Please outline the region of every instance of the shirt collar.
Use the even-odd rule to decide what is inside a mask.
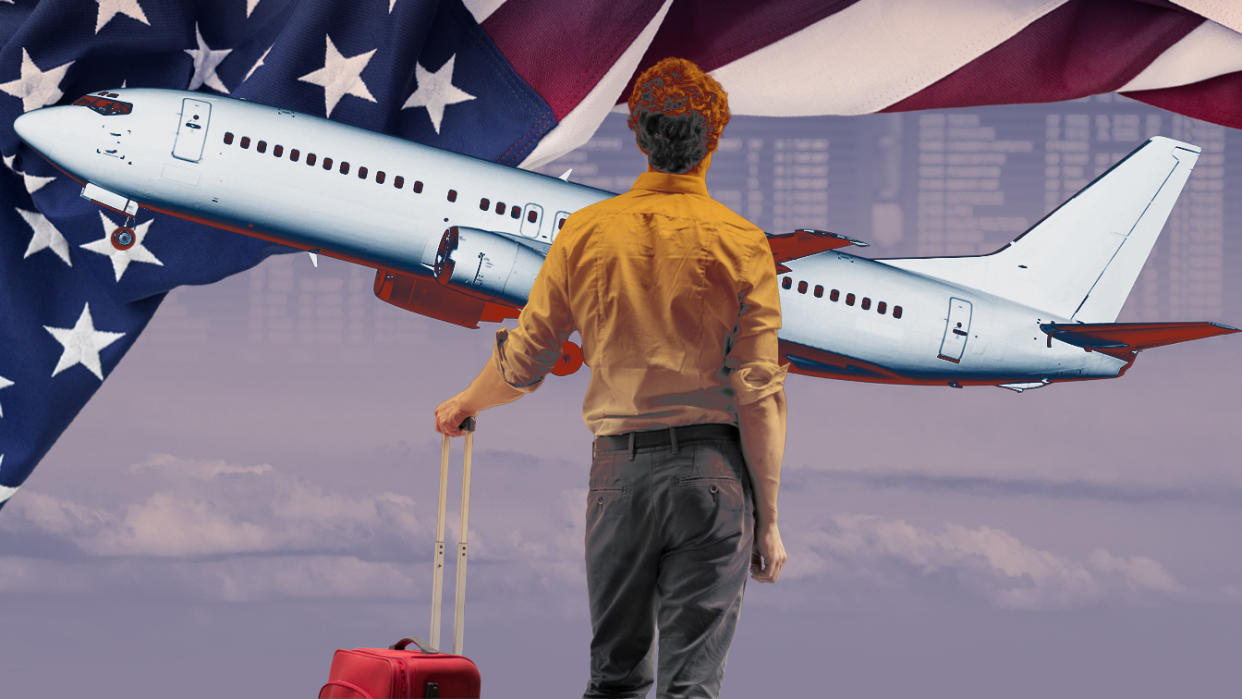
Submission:
[[[693,175],[675,174],[649,171],[640,174],[631,190],[645,190],[672,193],[698,194],[704,196],[709,196],[704,178]]]

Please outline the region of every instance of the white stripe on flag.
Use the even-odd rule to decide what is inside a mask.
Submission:
[[[630,46],[591,91],[545,136],[520,165],[523,169],[534,169],[563,155],[586,143],[595,132],[614,105],[617,97],[631,78],[657,32],[672,4],[672,0],[665,0],[664,4]]]
[[[829,114],[853,115],[876,112],[922,90],[1018,33],[1034,21],[1063,4],[1066,0],[947,0],[932,3],[922,0],[863,0],[783,39],[711,72],[729,93],[730,109],[735,114],[794,116]]]
[[[1212,21],[1225,26],[1237,32],[1242,32],[1242,5],[1236,0],[1173,0],[1173,2]]]
[[[1242,70],[1242,34],[1212,21],[1206,21],[1167,49],[1132,80],[1117,90],[1119,92],[1156,89],[1189,84],[1221,75]]]
[[[463,3],[473,16],[476,22],[480,24],[489,16],[502,6],[506,0],[463,0]]]

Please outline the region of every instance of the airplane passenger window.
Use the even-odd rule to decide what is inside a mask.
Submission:
[[[289,157],[291,161],[296,162],[299,160],[300,152],[298,149],[291,149],[290,152]]]
[[[892,316],[898,319],[902,317],[902,306],[894,306],[892,310]]]
[[[880,301],[877,305],[877,312],[880,314],[885,314],[887,305],[885,301]]]
[[[234,134],[231,132],[227,132],[224,136],[224,143],[227,145],[231,145],[234,140]]]
[[[806,281],[798,281],[798,292],[804,294],[806,293],[808,286]]]
[[[240,147],[244,149],[248,149],[250,144],[250,138],[246,136],[242,136],[240,143]]]
[[[521,214],[521,209],[517,205],[513,205],[510,210],[510,214],[513,219],[519,219]]]
[[[324,170],[331,170],[333,163],[333,159],[329,157],[325,157],[322,162],[322,166]]]
[[[782,289],[790,289],[792,286],[792,279],[789,277],[784,277],[782,280]]]
[[[504,214],[506,209],[506,205],[502,202],[497,201],[496,206],[495,210],[497,214]]]
[[[384,171],[377,171],[376,176],[376,182],[380,184],[384,183],[386,179],[386,175]]]
[[[489,199],[485,198],[481,198],[480,203],[480,210],[487,211],[490,207],[490,203]]]
[[[267,146],[267,142],[263,140],[259,140],[256,146],[257,152],[261,153],[265,153]]]
[[[364,166],[360,166],[358,173],[358,177],[361,179],[367,179],[368,173],[368,168]]]
[[[412,188],[415,193],[420,193],[423,189],[423,183],[420,181],[415,181]]]
[[[394,178],[394,187],[399,189],[403,188],[404,182],[404,177],[399,175]]]
[[[852,293],[848,293],[846,296],[846,302],[845,300],[846,305],[853,306],[855,301],[855,295]]]
[[[860,305],[863,310],[869,310],[871,303],[871,299],[868,297],[864,297]]]
[[[273,155],[276,157],[282,157],[284,149],[282,145],[275,145],[273,148]]]
[[[838,289],[833,289],[830,293],[830,297],[829,297],[832,302],[838,302],[840,294]]]
[[[348,174],[350,167],[349,163],[346,161],[341,161],[339,168],[339,172],[342,174]]]
[[[308,153],[306,159],[306,163],[309,167],[315,165],[316,161],[316,154],[312,153]]]
[[[451,202],[455,202],[457,197],[457,190],[453,189],[448,190],[447,199]]]
[[[816,285],[814,288],[814,296],[817,298],[822,298],[824,289],[823,289],[822,285]]]
[[[531,209],[528,213],[527,220],[531,223],[536,223],[538,215],[536,209]]]

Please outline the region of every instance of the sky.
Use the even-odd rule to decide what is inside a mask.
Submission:
[[[493,326],[471,331],[405,312],[371,298],[371,273],[327,258],[314,270],[304,255],[287,255],[217,284],[174,291],[141,337],[5,510],[0,523],[0,681],[12,696],[150,697],[173,685],[182,697],[315,695],[337,647],[384,647],[403,635],[427,635],[439,441],[432,422],[434,406],[463,388],[488,358]],[[1230,696],[1242,654],[1242,474],[1235,451],[1242,379],[1236,335],[1144,352],[1122,379],[1056,385],[1021,395],[1000,389],[886,386],[792,377],[788,381],[789,426],[779,521],[790,559],[778,584],[749,584],[722,697],[832,695],[850,697]],[[585,371],[547,383],[521,402],[483,413],[475,442],[465,653],[479,664],[488,697],[575,696],[586,686],[589,631],[582,544],[590,439],[579,412],[588,377]],[[839,228],[868,218],[880,194],[830,163],[827,188],[849,188],[857,202],[829,198],[825,221],[804,221],[868,240],[870,231]],[[589,177],[631,181],[641,163],[627,153],[623,119],[609,117],[596,144],[621,139],[621,156],[589,159]],[[1018,176],[1000,183],[1029,224],[1044,209],[1045,193]],[[919,239],[911,198],[885,196],[905,207],[907,234],[862,255],[913,254]],[[738,180],[746,162],[738,149],[715,159],[708,188]],[[1224,285],[1218,317],[1162,317],[1242,324],[1237,285]],[[989,123],[1028,113],[1042,125],[1044,106],[970,111]],[[745,132],[778,135],[793,125],[773,119],[735,120]],[[367,332],[349,333],[350,309],[366,306]],[[450,485],[449,545],[456,539],[457,480]],[[823,119],[796,128],[839,133],[845,120]],[[987,234],[987,241],[1012,239],[1023,227],[1008,223]],[[300,330],[278,343],[268,331],[283,321]],[[1239,248],[1225,228],[1225,258]]]

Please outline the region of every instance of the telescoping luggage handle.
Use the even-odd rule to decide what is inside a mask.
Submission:
[[[459,530],[458,557],[456,569],[456,580],[453,640],[453,654],[462,655],[464,627],[464,607],[466,576],[468,516],[473,438],[476,422],[475,417],[469,417],[460,426],[465,432],[465,442]],[[440,632],[443,586],[443,575],[445,552],[445,527],[450,438],[445,434],[442,438],[442,451],[439,487],[435,554],[433,562],[432,610],[431,614],[430,645],[434,650],[440,648]]]

